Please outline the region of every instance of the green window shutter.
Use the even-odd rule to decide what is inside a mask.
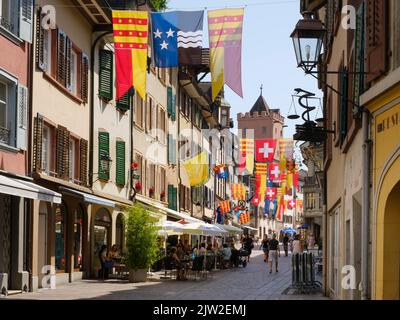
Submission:
[[[358,105],[360,100],[359,97],[363,93],[364,89],[364,74],[365,48],[365,34],[364,3],[362,3],[357,13],[357,18],[356,25],[355,36],[354,65],[354,71],[353,80],[354,86],[353,90],[354,102]],[[359,112],[358,108],[353,107],[353,114],[357,115]]]
[[[347,113],[348,103],[347,99],[348,97],[348,73],[346,69],[344,69],[340,76],[341,78],[340,82],[341,86],[341,91],[340,112],[340,143],[342,144],[347,134],[347,121],[348,111]]]
[[[124,186],[125,184],[125,142],[123,141],[116,141],[116,184],[120,186]]]
[[[169,209],[173,209],[173,189],[174,189],[173,185],[168,185],[168,207]]]
[[[128,91],[116,102],[116,106],[120,111],[125,112],[130,109],[131,105],[131,96],[130,91]]]
[[[168,151],[168,164],[172,164],[172,158],[173,154],[172,153],[172,149],[173,145],[172,144],[173,142],[172,135],[170,134],[167,135]]]
[[[168,87],[167,90],[167,106],[168,116],[170,116],[172,121],[175,121],[176,119],[176,96],[173,94],[172,87]]]
[[[99,78],[99,96],[107,100],[113,100],[113,52],[108,50],[100,50],[100,58],[99,65],[100,63]]]
[[[172,91],[172,87],[167,87],[167,108],[168,116],[172,116],[172,97],[173,93]]]
[[[176,95],[172,95],[172,110],[171,117],[172,121],[175,121],[176,119]]]
[[[177,211],[177,188],[172,185],[169,185],[168,188],[168,208],[173,210]]]
[[[99,175],[99,179],[104,180],[109,180],[110,176],[110,174],[109,170],[107,171],[103,171],[101,157],[104,156],[109,156],[109,133],[107,132],[99,132],[99,170],[98,168]]]

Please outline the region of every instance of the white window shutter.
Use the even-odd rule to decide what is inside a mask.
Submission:
[[[16,142],[16,147],[23,150],[27,150],[27,124],[28,94],[28,88],[19,84],[18,89],[17,114],[17,119]]]
[[[19,34],[20,38],[30,43],[32,43],[32,35],[33,13],[33,0],[20,0],[20,17]]]

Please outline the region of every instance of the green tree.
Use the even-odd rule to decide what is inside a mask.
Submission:
[[[126,263],[129,268],[134,270],[147,269],[156,262],[159,251],[159,247],[157,241],[157,231],[159,228],[155,226],[156,220],[150,216],[150,213],[139,204],[135,204],[127,210],[127,222],[126,226],[127,230],[126,235]]]
[[[150,0],[151,5],[158,11],[161,11],[167,9],[168,0]]]

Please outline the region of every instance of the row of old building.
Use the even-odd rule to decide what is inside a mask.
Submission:
[[[301,1],[302,11],[311,11],[322,21],[326,29],[323,54],[320,61],[319,85],[324,94],[324,117],[326,121],[326,129],[334,131],[324,144],[307,143],[302,146],[303,155],[311,170],[305,185],[305,198],[308,194],[319,200],[304,211],[306,218],[323,213],[325,263],[324,285],[326,294],[337,299],[400,299],[400,249],[397,238],[400,219],[399,209],[400,189],[400,119],[400,2],[395,0],[376,0],[372,1],[352,0],[341,1],[337,0]]]
[[[55,0],[50,7],[45,1],[18,1],[0,0],[0,275],[0,288],[3,292],[13,290],[36,290],[48,283],[42,279],[49,272],[56,274],[55,283],[67,283],[81,278],[96,277],[99,266],[98,252],[103,244],[124,246],[123,212],[137,200],[160,219],[212,222],[215,202],[229,198],[230,183],[238,182],[234,164],[230,166],[228,179],[218,179],[212,168],[212,164],[225,164],[231,157],[232,137],[229,130],[232,126],[229,103],[221,95],[213,104],[210,83],[198,81],[199,74],[209,72],[209,49],[202,49],[178,68],[160,69],[149,63],[148,69],[146,102],[132,92],[115,102],[115,69],[111,12],[112,8],[140,10],[152,10],[148,4],[138,5],[136,1],[104,1],[100,0],[78,1]],[[206,150],[210,161],[209,180],[204,186],[192,188],[181,159],[193,157],[199,150]],[[150,62],[152,48],[148,49]]]

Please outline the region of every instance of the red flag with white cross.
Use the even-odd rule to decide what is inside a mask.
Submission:
[[[274,161],[275,149],[276,151],[277,141],[274,139],[265,139],[261,140],[256,140],[256,146],[255,154],[256,162],[264,162],[271,163]]]
[[[292,199],[289,201],[288,202],[288,209],[293,210],[295,207],[296,209],[296,200]]]
[[[280,165],[278,164],[269,164],[268,167],[268,176],[269,180],[276,181],[281,181],[281,174]]]
[[[266,193],[266,198],[270,200],[271,201],[273,201],[276,197],[276,189],[274,188],[267,188]]]

